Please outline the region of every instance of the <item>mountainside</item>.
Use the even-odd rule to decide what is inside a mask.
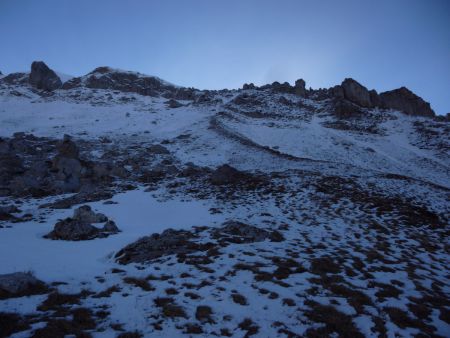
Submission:
[[[175,337],[180,335],[281,337],[366,336],[370,337],[447,336],[450,331],[449,234],[450,198],[450,117],[436,116],[428,103],[404,87],[381,93],[368,89],[351,78],[330,89],[307,90],[301,78],[293,85],[278,82],[260,87],[246,83],[242,89],[212,91],[180,87],[153,76],[101,66],[82,77],[67,78],[65,82],[42,62],[34,62],[29,73],[14,73],[0,77],[0,328],[0,337],[15,333],[17,337],[91,334],[96,337],[118,336],[124,332],[151,337]]]

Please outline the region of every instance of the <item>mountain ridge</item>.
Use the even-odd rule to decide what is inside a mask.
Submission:
[[[50,91],[57,89],[65,90],[83,86],[91,88],[119,90],[126,92],[135,92],[141,95],[152,96],[162,95],[167,98],[180,99],[193,99],[197,93],[218,92],[229,89],[217,90],[201,90],[190,87],[177,86],[156,76],[147,75],[137,72],[111,68],[106,66],[98,67],[85,75],[71,78],[63,83],[56,73],[52,70],[42,61],[34,61],[28,76],[28,82],[39,89],[44,89]],[[399,110],[406,114],[420,116],[437,117],[430,104],[405,87],[394,89],[379,93],[375,89],[369,90],[354,79],[347,78],[339,85],[323,89],[306,89],[304,79],[298,79],[293,87],[287,82],[282,83],[276,82],[258,87],[251,83],[243,85],[242,90],[254,89],[263,90],[270,89],[276,92],[291,93],[305,97],[314,97],[318,99],[331,98],[338,100],[344,99],[361,107],[376,107]],[[27,84],[27,73],[11,73],[2,77],[0,81],[11,84]],[[39,73],[41,77],[44,74],[50,74],[51,80],[46,81],[56,81],[56,84],[48,84],[43,86],[29,79]],[[33,65],[43,67],[33,71]],[[446,119],[450,119],[448,113]]]

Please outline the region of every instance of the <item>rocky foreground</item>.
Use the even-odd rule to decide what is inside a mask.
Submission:
[[[450,128],[446,117],[436,116],[429,104],[405,88],[379,94],[350,79],[330,89],[307,90],[302,79],[293,85],[276,83],[260,87],[248,83],[240,90],[206,91],[177,87],[158,78],[101,67],[84,76],[64,82],[43,63],[33,63],[30,73],[16,73],[0,78],[0,212],[0,337],[91,337],[176,337],[180,336],[273,337],[446,337],[450,331],[449,219],[450,215]]]

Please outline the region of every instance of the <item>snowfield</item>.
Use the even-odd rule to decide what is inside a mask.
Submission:
[[[0,186],[0,275],[28,271],[47,286],[45,290],[12,296],[0,287],[0,337],[140,337],[223,336],[234,337],[449,337],[450,327],[449,221],[450,213],[450,134],[449,123],[380,108],[363,108],[363,114],[344,118],[334,115],[331,100],[254,89],[200,92],[192,99],[178,99],[175,103],[162,96],[146,96],[124,91],[79,87],[43,93],[26,85],[0,83],[0,168],[8,177],[8,188]],[[120,232],[87,240],[52,240],[44,237],[59,222],[76,222],[75,209],[88,204],[94,212],[104,214],[118,226]],[[62,184],[58,166],[65,166],[67,159],[71,160]],[[237,224],[242,231],[226,227]]]

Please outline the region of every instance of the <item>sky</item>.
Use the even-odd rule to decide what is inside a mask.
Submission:
[[[177,85],[207,89],[240,88],[245,82],[260,85],[275,81],[292,83],[299,78],[304,78],[308,87],[317,88],[329,87],[341,83],[344,78],[352,77],[370,89],[375,89],[379,92],[405,86],[426,100],[438,114],[450,113],[450,0],[292,0],[225,0],[142,0],[94,0],[0,0],[0,70],[4,73],[29,70],[32,60],[43,60],[50,68],[63,73],[77,76],[85,74],[99,66],[109,66],[158,76]]]

